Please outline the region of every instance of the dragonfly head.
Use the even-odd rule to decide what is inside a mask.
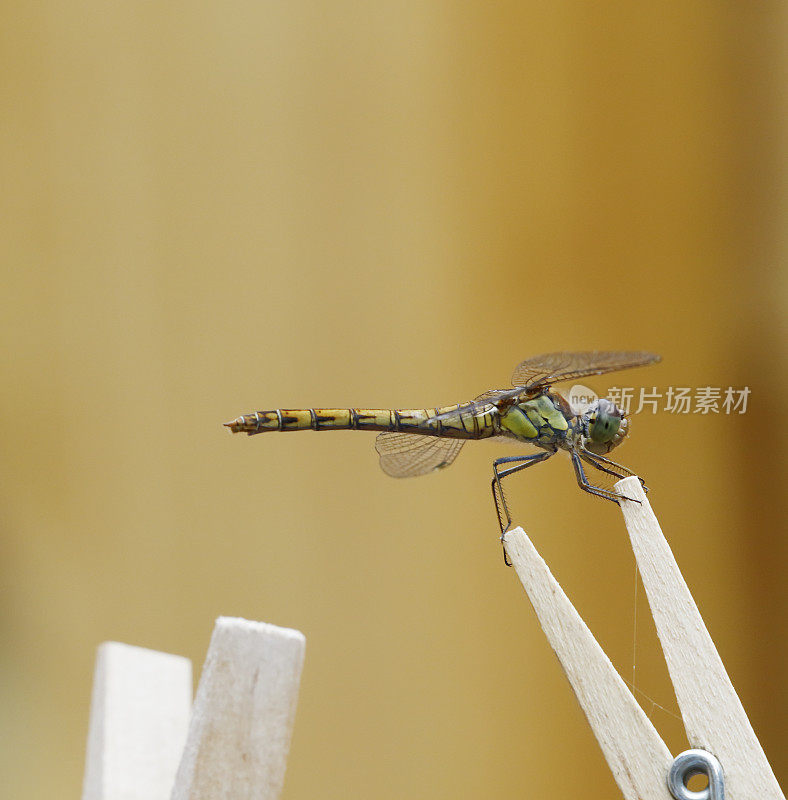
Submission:
[[[596,454],[602,455],[611,451],[626,438],[628,431],[628,421],[625,415],[612,401],[602,398],[592,404],[583,415],[583,425],[586,438],[585,445],[587,449]]]

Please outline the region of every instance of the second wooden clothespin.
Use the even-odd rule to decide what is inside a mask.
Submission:
[[[774,775],[637,478],[620,480],[615,491],[640,502],[621,500],[622,511],[679,704],[691,750],[674,758],[522,529],[511,530],[504,538],[506,550],[530,599],[543,628],[566,673],[626,800],[743,800],[786,800]],[[689,775],[706,772],[710,785],[701,792],[692,792],[685,786]]]

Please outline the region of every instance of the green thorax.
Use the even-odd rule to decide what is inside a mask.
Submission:
[[[516,439],[539,445],[561,445],[573,429],[575,416],[567,402],[558,393],[548,390],[536,397],[519,402],[502,412],[500,418],[501,432]]]

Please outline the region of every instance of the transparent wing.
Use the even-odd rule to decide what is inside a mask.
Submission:
[[[393,477],[410,477],[419,476],[449,466],[457,456],[465,441],[460,440],[427,436],[421,434],[392,432],[384,432],[377,436],[375,445],[380,457],[380,465],[384,472]]]
[[[512,394],[512,389],[492,389],[484,392],[475,398],[473,402],[479,405],[483,405],[491,403],[498,399]]]
[[[571,380],[587,376],[607,373],[654,363],[660,361],[660,356],[653,353],[642,351],[586,351],[582,352],[560,352],[544,354],[524,360],[515,368],[512,378],[512,385],[531,390],[556,383],[560,381]]]

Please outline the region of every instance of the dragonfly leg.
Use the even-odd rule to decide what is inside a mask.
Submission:
[[[501,543],[505,534],[512,525],[512,520],[503,490],[502,479],[535,464],[543,461],[552,456],[557,451],[553,450],[525,456],[515,456],[496,459],[493,463],[493,477],[491,486],[497,515],[501,532]],[[501,464],[520,462],[499,471]],[[504,547],[504,561],[507,566],[511,566]],[[504,526],[504,514],[507,522]]]
[[[593,495],[607,499],[618,504],[621,499],[625,499],[640,503],[640,501],[635,499],[616,494],[616,493],[594,485],[589,482],[586,476],[580,456],[576,452],[572,451],[571,456],[577,479],[578,484],[581,489]],[[589,461],[594,466],[604,472],[617,476],[617,474],[594,463]]]
[[[592,452],[582,447],[580,453],[581,458],[601,471],[621,479],[632,476],[637,477],[643,488],[644,492],[648,493],[648,488],[645,483],[644,479],[622,465],[607,458]]]

